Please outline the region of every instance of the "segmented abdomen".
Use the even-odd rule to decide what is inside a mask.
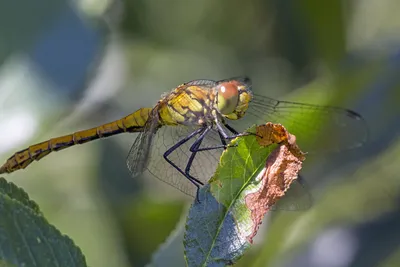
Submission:
[[[0,169],[0,174],[5,173],[10,173],[20,169],[24,169],[35,160],[38,161],[53,151],[58,151],[72,146],[77,144],[81,144],[101,138],[103,138],[125,132],[138,132],[142,131],[152,109],[150,108],[142,108],[121,119],[99,126],[94,128],[55,138],[30,146],[27,148],[16,153],[8,159]]]

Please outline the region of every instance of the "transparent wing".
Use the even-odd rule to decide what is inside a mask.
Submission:
[[[296,135],[297,141],[302,149],[307,152],[326,152],[341,151],[358,147],[363,145],[368,139],[368,128],[365,121],[359,114],[354,111],[337,107],[323,106],[308,104],[285,101],[281,101],[261,95],[254,94],[253,100],[250,104],[246,115],[242,120],[228,122],[230,124],[235,125],[240,133],[253,124],[262,124],[267,122],[280,123],[284,125],[290,133]],[[186,83],[188,85],[194,85],[210,87],[216,86],[220,83],[227,81],[236,80],[246,84],[251,91],[252,81],[247,77],[235,77],[218,81],[204,79],[196,80]]]
[[[197,129],[196,127],[178,126],[166,126],[158,130],[154,138],[149,155],[147,169],[151,174],[160,180],[176,188],[189,196],[195,197],[196,193],[196,187],[185,177],[163,158],[164,152]],[[271,210],[306,210],[312,206],[312,198],[309,190],[304,184],[297,181],[294,181],[283,198],[279,200],[277,204],[272,207]],[[219,161],[222,149],[202,151],[197,153],[191,168],[191,175],[201,181],[205,184],[213,176]],[[185,170],[189,158],[191,153],[189,150],[196,138],[193,139],[176,149],[169,157],[180,169]],[[222,143],[217,131],[213,130],[207,134],[202,143],[201,147],[213,147]]]
[[[205,86],[210,88],[216,86],[217,84],[217,82],[212,80],[204,79],[199,79],[197,80],[193,80],[189,82],[185,83],[185,85],[192,86]]]
[[[149,154],[151,150],[153,138],[157,131],[158,121],[158,117],[149,117],[149,118],[145,125],[143,130],[136,138],[129,152],[126,160],[127,166],[131,173],[132,177],[135,177],[142,173],[147,167],[149,162]]]
[[[196,127],[182,126],[164,126],[157,130],[157,119],[151,119],[145,126],[144,131],[139,134],[134,143],[127,157],[127,165],[133,177],[137,176],[147,169],[153,176],[190,196],[195,197],[196,193],[196,187],[184,176],[164,159],[163,154],[181,140],[197,129]],[[219,161],[223,149],[218,149],[214,150],[202,151],[197,153],[191,168],[190,174],[201,181],[205,184],[213,176]],[[303,210],[308,209],[311,205],[311,196],[308,190],[296,180],[291,186],[286,195],[273,206],[270,210]],[[176,149],[169,157],[180,169],[185,170],[188,161],[191,154],[190,147],[196,139],[196,136]],[[217,131],[213,128],[206,136],[203,140],[201,147],[213,147],[222,143]]]
[[[309,188],[306,183],[304,179],[299,176],[298,180],[294,180],[285,194],[282,198],[278,200],[276,204],[272,206],[270,210],[276,210],[297,211],[302,211],[307,210],[312,207],[313,201],[311,193]]]
[[[236,77],[232,77],[230,78],[217,81],[216,84],[218,84],[229,81],[238,81],[246,85],[247,88],[251,90],[252,84],[251,79],[249,77],[245,76],[238,76]]]
[[[364,144],[368,138],[368,128],[363,118],[355,112],[350,110],[336,107],[324,106],[283,101],[276,100],[268,97],[258,95],[254,95],[254,99],[250,104],[245,116],[240,120],[227,122],[238,125],[242,131],[249,126],[256,123],[261,124],[268,122],[276,123],[280,123],[292,134],[296,135],[296,140],[300,147],[305,152],[327,152],[340,151],[355,148]]]
[[[149,155],[149,162],[147,168],[152,175],[164,182],[176,188],[186,194],[192,196],[196,196],[196,187],[184,176],[164,159],[163,155],[168,149],[172,147],[182,139],[197,129],[196,127],[184,126],[164,126],[158,130],[154,138]],[[191,168],[190,174],[197,179],[201,181],[205,184],[211,178],[215,171],[221,154],[224,149],[218,149],[214,150],[202,151],[197,152]],[[182,170],[184,171],[188,162],[189,158],[191,154],[190,147],[197,138],[196,136],[179,147],[167,157],[173,162]],[[214,131],[210,131],[203,140],[201,147],[212,147],[221,144],[218,133]]]

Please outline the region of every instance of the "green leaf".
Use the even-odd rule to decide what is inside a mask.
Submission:
[[[219,203],[223,204],[225,207],[229,207],[235,200],[236,202],[244,189],[251,190],[250,186],[257,186],[257,183],[254,183],[254,179],[265,166],[267,158],[273,149],[277,147],[275,144],[267,148],[261,146],[256,142],[256,137],[252,135],[237,139],[231,142],[231,146],[237,146],[226,150],[221,157],[219,165],[214,176],[210,180],[209,182],[211,186],[210,191]],[[254,132],[253,126],[248,132]]]
[[[186,230],[184,238],[185,258],[188,266],[224,266],[232,263],[241,257],[244,251],[249,247],[250,243],[240,235],[236,227],[235,219],[232,212],[217,201],[210,192],[210,186],[206,185],[200,190],[199,195],[200,203],[196,203],[192,206],[187,219]]]
[[[272,145],[263,148],[257,141],[255,135],[250,135],[231,141],[231,147],[224,151],[215,174],[210,180],[208,184],[199,190],[199,200],[192,205],[187,219],[186,230],[184,238],[185,256],[188,266],[223,266],[232,264],[237,261],[251,244],[264,215],[286,191],[299,172],[298,164],[295,172],[290,174],[289,179],[286,174],[286,170],[292,170],[292,163],[301,164],[301,160],[289,156],[289,148],[285,145],[280,146]],[[248,131],[253,132],[254,127]]]
[[[38,266],[42,267],[47,266],[86,266],[85,259],[79,248],[75,246],[72,240],[66,236],[61,234],[56,228],[48,223],[41,213],[37,204],[32,201],[24,191],[13,184],[7,182],[4,178],[0,178],[0,256],[1,264],[6,263],[4,266]]]
[[[37,204],[31,200],[29,198],[28,194],[22,190],[12,183],[8,183],[5,179],[0,178],[0,194],[6,195],[10,198],[20,202],[27,207],[31,209],[35,212],[39,214],[41,214],[41,213]]]

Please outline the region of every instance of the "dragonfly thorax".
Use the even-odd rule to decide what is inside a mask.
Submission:
[[[170,93],[165,96],[158,104],[157,109],[159,114],[159,118],[162,124],[167,125],[202,125],[207,124],[213,121],[213,117],[212,112],[215,101],[216,94],[214,94],[212,90],[204,88],[200,86],[192,85],[189,86],[185,84],[180,86],[179,86]]]
[[[243,117],[247,109],[252,96],[250,89],[250,83],[246,80],[227,80],[218,82],[207,80],[196,80],[179,86],[160,100],[157,107],[160,123],[166,125],[198,125],[211,124],[220,117],[232,120],[236,120]]]

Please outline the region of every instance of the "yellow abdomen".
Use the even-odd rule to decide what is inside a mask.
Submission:
[[[33,162],[41,159],[53,151],[58,151],[72,146],[77,144],[81,144],[101,138],[103,138],[125,132],[138,132],[142,131],[152,109],[150,108],[141,108],[135,112],[121,119],[99,126],[94,128],[55,138],[30,146],[27,148],[16,153],[8,159],[0,169],[0,174],[5,173],[10,173],[20,169],[24,169]]]

